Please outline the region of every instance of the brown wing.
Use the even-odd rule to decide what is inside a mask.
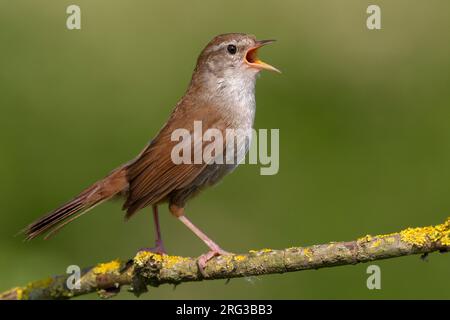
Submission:
[[[129,190],[127,200],[123,206],[127,211],[126,217],[128,218],[140,209],[149,205],[158,203],[166,199],[171,192],[187,185],[195,179],[205,168],[207,164],[202,162],[201,164],[176,164],[172,161],[171,156],[172,149],[179,142],[170,140],[173,131],[180,128],[187,129],[192,135],[194,126],[194,121],[202,121],[203,133],[209,128],[215,128],[220,130],[224,133],[227,126],[226,118],[220,115],[213,107],[205,106],[191,106],[189,109],[187,105],[181,104],[175,109],[166,125],[162,129],[157,136],[136,160],[128,167]]]

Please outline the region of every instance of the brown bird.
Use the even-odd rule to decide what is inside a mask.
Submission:
[[[204,48],[199,57],[189,86],[185,94],[177,104],[167,122],[156,136],[135,159],[117,168],[104,178],[89,187],[67,203],[34,222],[24,229],[27,239],[32,239],[45,232],[47,238],[64,226],[96,206],[116,196],[122,196],[126,199],[123,208],[126,212],[126,220],[139,210],[152,205],[156,236],[156,246],[145,250],[161,253],[165,253],[160,231],[158,216],[158,206],[163,203],[168,203],[170,212],[198,236],[211,250],[199,258],[198,262],[201,270],[210,258],[227,253],[208,237],[186,217],[184,208],[187,201],[202,190],[213,185],[236,167],[248,149],[255,113],[255,85],[257,74],[263,69],[280,72],[257,58],[257,49],[275,40],[258,40],[252,35],[233,33],[217,36]],[[216,129],[226,137],[228,128],[236,130],[242,136],[232,141],[223,141],[223,150],[200,162],[178,163],[174,162],[172,152],[179,141],[174,141],[172,134],[176,129],[184,129],[194,135],[194,121],[201,121],[203,130]],[[202,141],[200,145],[189,146],[193,150],[205,151],[208,142]],[[225,158],[231,154],[234,158],[234,163],[215,161],[221,157]]]

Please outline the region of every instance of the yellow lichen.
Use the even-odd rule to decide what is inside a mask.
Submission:
[[[388,236],[390,237],[386,237],[385,241],[389,244],[394,244],[396,240],[393,236]]]
[[[303,254],[307,257],[309,261],[312,261],[313,259],[313,253],[311,249],[307,248],[303,249]]]
[[[14,287],[7,291],[2,293],[0,293],[0,300],[9,300],[13,299],[18,300],[23,300],[24,298],[24,287]]]
[[[372,248],[376,248],[380,246],[382,242],[382,240],[380,239],[378,239],[372,243],[371,246]]]
[[[163,255],[157,253],[153,253],[148,251],[139,251],[134,258],[134,263],[141,267],[145,265],[150,260],[155,262],[162,263],[163,268],[169,269],[180,263],[185,263],[191,259],[179,256]]]
[[[249,250],[249,253],[268,253],[273,251],[272,249],[264,248],[263,249],[257,250]]]
[[[443,245],[450,246],[450,218],[444,223],[439,225],[433,226],[413,228],[409,228],[402,231],[400,233],[401,240],[410,244],[420,247],[422,247],[429,242],[434,243],[439,242]]]
[[[178,256],[173,256],[166,255],[162,256],[163,267],[169,269],[175,266],[176,264],[185,262],[189,260],[189,259],[184,257]]]
[[[388,234],[377,235],[374,237],[381,239],[391,238],[396,235],[398,234],[395,233],[392,233]]]
[[[134,260],[135,264],[136,264],[141,267],[145,265],[148,261],[150,259],[151,259],[157,262],[162,262],[163,260],[163,256],[159,254],[150,252],[148,251],[141,251],[137,253],[133,260]]]
[[[95,274],[99,274],[116,273],[119,271],[121,264],[120,260],[117,259],[106,263],[101,263],[94,267],[93,271]]]
[[[450,218],[448,218],[446,222],[435,226],[431,226],[414,228],[408,228],[398,233],[393,233],[373,236],[367,235],[357,240],[359,242],[367,242],[374,241],[371,245],[372,248],[376,248],[382,244],[381,240],[385,240],[389,244],[393,244],[398,239],[398,235],[400,235],[400,240],[409,244],[416,245],[414,246],[422,247],[428,243],[436,243],[438,242],[442,245],[446,246],[450,246]]]
[[[18,300],[22,300],[23,298],[23,289],[21,288],[17,288],[16,291],[16,299]]]
[[[234,257],[233,255],[223,255],[218,258],[219,259],[215,269],[218,271],[223,270],[232,271],[234,267],[233,261]],[[222,263],[223,262],[225,263]]]
[[[362,237],[357,239],[357,242],[369,242],[374,238],[370,235],[366,235]]]
[[[53,283],[54,279],[50,277],[44,279],[28,283],[25,287],[20,287],[16,289],[16,295],[18,300],[28,300],[29,296],[29,292],[31,292],[36,289],[43,289],[47,288]]]
[[[25,290],[32,289],[42,288],[46,288],[53,282],[53,278],[49,277],[44,279],[28,283]]]
[[[246,259],[246,256],[241,255],[238,255],[234,256],[234,259],[237,261],[242,261]]]

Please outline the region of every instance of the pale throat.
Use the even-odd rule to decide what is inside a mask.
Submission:
[[[210,77],[207,85],[210,92],[213,92],[211,99],[213,99],[218,108],[222,108],[225,114],[234,117],[233,121],[237,127],[246,128],[251,128],[253,125],[255,114],[256,105],[255,98],[255,94],[256,72],[235,72],[235,71],[225,75],[222,77]]]

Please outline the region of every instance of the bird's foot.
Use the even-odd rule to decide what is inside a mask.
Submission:
[[[208,253],[203,254],[197,259],[197,263],[200,273],[205,277],[207,276],[205,272],[205,268],[208,261],[217,256],[225,255],[229,255],[232,253],[223,250],[219,247],[214,247],[216,248],[212,248]]]
[[[167,251],[166,251],[164,246],[162,242],[157,240],[155,243],[155,246],[150,248],[142,248],[138,251],[140,252],[142,251],[149,252],[161,255],[167,255]]]

